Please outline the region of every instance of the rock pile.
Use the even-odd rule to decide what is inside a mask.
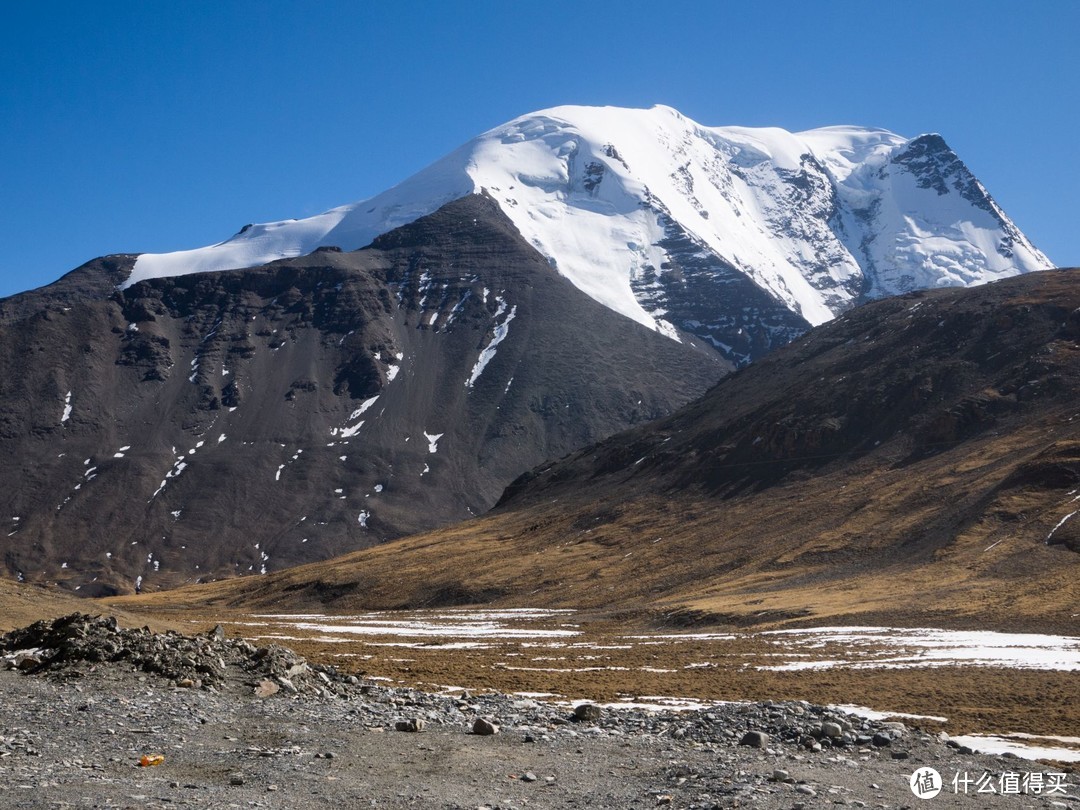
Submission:
[[[28,673],[53,672],[75,676],[100,663],[117,664],[165,678],[172,686],[218,691],[241,691],[264,699],[273,696],[349,697],[354,715],[365,717],[365,724],[416,733],[428,726],[464,727],[479,735],[497,734],[501,726],[518,728],[530,741],[541,741],[559,733],[607,736],[638,733],[690,743],[823,752],[835,749],[878,751],[896,759],[905,758],[903,724],[872,721],[802,702],[734,703],[704,711],[639,712],[606,710],[587,702],[568,710],[565,706],[495,694],[435,695],[407,688],[373,685],[328,667],[308,662],[287,648],[274,644],[259,647],[244,639],[227,639],[221,627],[196,636],[121,628],[115,619],[74,614],[50,621],[42,621],[0,637],[0,665]]]
[[[227,639],[220,625],[204,635],[188,636],[172,631],[162,634],[152,632],[149,628],[133,629],[121,628],[114,617],[105,618],[76,613],[50,621],[41,621],[0,637],[3,666],[31,673],[48,671],[77,672],[81,666],[107,662],[128,664],[134,669],[161,676],[179,687],[218,689],[237,679],[264,697],[281,691],[287,694],[309,693],[319,695],[341,694],[348,682],[357,683],[356,677],[342,677],[332,668],[310,663],[286,648],[273,644],[261,648],[243,639]]]

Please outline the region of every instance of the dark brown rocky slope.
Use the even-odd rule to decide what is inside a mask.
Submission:
[[[0,545],[7,576],[58,582],[83,594],[130,591],[139,576],[150,590],[202,579],[272,570],[339,554],[478,514],[493,504],[507,483],[524,470],[636,423],[657,419],[700,394],[730,368],[715,353],[676,343],[613,313],[559,278],[487,198],[472,195],[350,254],[328,249],[258,268],[153,280],[115,291],[132,257],[112,257],[80,268],[52,287],[0,302]]]
[[[347,609],[440,603],[451,593],[508,604],[655,611],[689,620],[710,618],[739,623],[860,616],[864,620],[1075,629],[1080,574],[1080,497],[1080,269],[1031,274],[975,289],[918,292],[859,308],[727,378],[697,402],[662,420],[625,432],[516,480],[494,512],[478,520],[260,582],[185,594],[196,602],[263,604],[287,594],[298,605],[320,603]]]

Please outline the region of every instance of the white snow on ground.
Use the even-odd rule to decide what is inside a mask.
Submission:
[[[169,481],[178,477],[188,465],[185,460],[186,455],[177,455],[171,468],[162,480],[159,486],[154,492],[148,502],[153,501],[167,485]],[[87,471],[86,475],[90,475],[96,467]],[[177,452],[173,447],[173,453]],[[191,453],[195,452],[192,449]]]
[[[457,198],[486,190],[520,231],[573,284],[611,309],[672,337],[675,333],[659,312],[646,311],[631,286],[648,272],[664,273],[665,254],[656,244],[665,235],[661,215],[668,215],[705,249],[730,263],[815,325],[830,319],[867,285],[878,296],[910,288],[970,284],[1053,266],[1011,223],[975,181],[966,189],[978,205],[946,183],[944,194],[912,173],[917,164],[893,161],[911,148],[909,139],[880,129],[845,126],[790,133],[777,128],[705,127],[664,106],[642,109],[563,106],[521,116],[478,137],[398,185],[370,199],[308,218],[252,225],[219,244],[187,251],[140,255],[125,286],[149,278],[259,265],[276,259],[308,253],[323,244],[352,250]],[[809,195],[803,204],[791,207],[795,193]]]
[[[466,387],[472,388],[474,384],[496,353],[497,347],[508,335],[509,325],[516,315],[516,305],[511,308],[503,323],[496,323],[493,337],[486,347],[482,350],[473,368],[469,378],[465,383]],[[496,321],[502,315],[506,308],[505,302],[499,297],[500,306],[495,316]]]
[[[423,435],[424,435],[428,442],[429,453],[433,454],[437,453],[438,447],[437,448],[438,442],[445,434],[444,433],[436,434],[430,434],[425,431]]]
[[[331,429],[331,435],[343,438],[350,438],[356,435],[364,423],[364,419],[351,425],[340,429],[336,428]],[[368,399],[361,403],[360,407],[354,410],[346,421],[353,422],[358,419],[362,415],[379,399],[379,394]]]
[[[1077,512],[1073,511],[1062,518],[1053,528],[1047,536],[1045,541],[1048,545],[1054,535],[1066,522],[1077,514]]]
[[[827,707],[838,711],[876,721],[886,720],[892,718],[927,720],[943,723],[947,722],[949,718],[938,716],[913,714],[907,713],[882,711],[852,704],[837,704]]]
[[[371,512],[365,510],[360,512],[358,516],[358,522],[362,528],[368,528],[367,523],[368,520],[371,516]]]
[[[68,390],[65,399],[64,409],[60,421],[62,425],[69,421],[72,413],[72,407],[71,402],[72,396],[72,392]]]
[[[827,660],[802,660],[758,667],[765,670],[785,671],[838,668],[864,669],[873,668],[899,668],[965,665],[1068,671],[1080,671],[1080,637],[1002,633],[990,631],[955,631],[927,628],[910,629],[875,627],[826,627],[809,629],[769,631],[760,635],[775,638],[775,643],[789,653],[801,653],[833,645],[844,646],[844,657]]]
[[[1007,753],[1026,760],[1052,760],[1062,762],[1080,762],[1080,747],[1041,744],[1037,745],[1024,741],[1033,739],[1051,743],[1055,740],[1062,741],[1076,740],[1072,738],[1036,737],[1029,735],[1013,735],[1005,736],[983,735],[963,735],[950,738],[955,742],[968,747],[977,752],[998,755]]]
[[[572,637],[580,634],[576,629],[554,629],[527,626],[530,621],[551,618],[570,611],[549,611],[529,609],[510,609],[499,611],[446,610],[435,612],[401,612],[402,618],[395,612],[375,612],[351,616],[268,614],[255,616],[266,623],[249,626],[280,627],[345,636],[389,635],[402,637],[467,639],[474,638],[510,639]]]

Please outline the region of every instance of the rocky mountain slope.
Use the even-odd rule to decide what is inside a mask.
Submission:
[[[197,603],[262,605],[287,595],[293,605],[372,608],[472,601],[662,613],[669,620],[750,623],[804,618],[1007,627],[1075,628],[1080,562],[1080,410],[1080,269],[1026,275],[974,289],[917,292],[860,307],[722,381],[703,398],[665,419],[624,433],[535,470],[511,485],[496,511],[481,519],[263,581],[229,583],[186,595]]]
[[[487,196],[469,195],[351,254],[329,249],[251,269],[150,279],[115,290],[131,269],[135,256],[110,257],[88,264],[48,288],[0,301],[0,471],[0,546],[8,577],[57,582],[84,595],[172,585],[226,575],[260,573],[337,554],[481,513],[494,503],[508,482],[528,468],[631,425],[663,416],[701,393],[731,368],[714,351],[668,339],[602,306],[556,275]]]
[[[250,225],[220,244],[188,251],[139,256],[126,282],[255,265],[333,244],[351,250],[454,199],[486,190],[529,242],[543,254],[562,277],[611,309],[677,340],[680,330],[699,336],[735,363],[746,363],[862,301],[922,288],[966,286],[1053,266],[1015,226],[944,139],[934,133],[909,139],[880,129],[838,126],[792,134],[778,128],[704,127],[666,106],[646,110],[564,106],[525,115],[482,134],[421,172],[377,196],[306,219]]]

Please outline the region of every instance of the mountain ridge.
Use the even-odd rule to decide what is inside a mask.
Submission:
[[[830,319],[858,302],[925,287],[968,285],[1053,266],[1013,224],[939,134],[907,139],[884,130],[846,126],[791,133],[775,128],[705,127],[664,106],[644,110],[565,106],[524,115],[479,136],[386,192],[311,218],[251,225],[216,246],[167,254],[141,254],[126,284],[143,278],[258,264],[330,244],[354,250],[389,230],[466,194],[489,193],[526,239],[578,288],[617,312],[673,338],[682,330],[710,343],[733,362],[744,363],[786,342],[793,334]]]
[[[129,591],[138,577],[146,589],[206,578],[257,572],[333,555],[484,511],[519,472],[631,424],[661,416],[705,390],[730,368],[714,351],[668,340],[609,311],[554,274],[489,198],[470,194],[352,254],[327,248],[257,268],[147,280],[118,291],[110,283],[126,257],[90,264],[50,288],[0,302],[0,374],[9,382],[0,393],[0,449],[11,462],[0,469],[0,547],[7,573],[33,581],[57,581],[82,593]]]

